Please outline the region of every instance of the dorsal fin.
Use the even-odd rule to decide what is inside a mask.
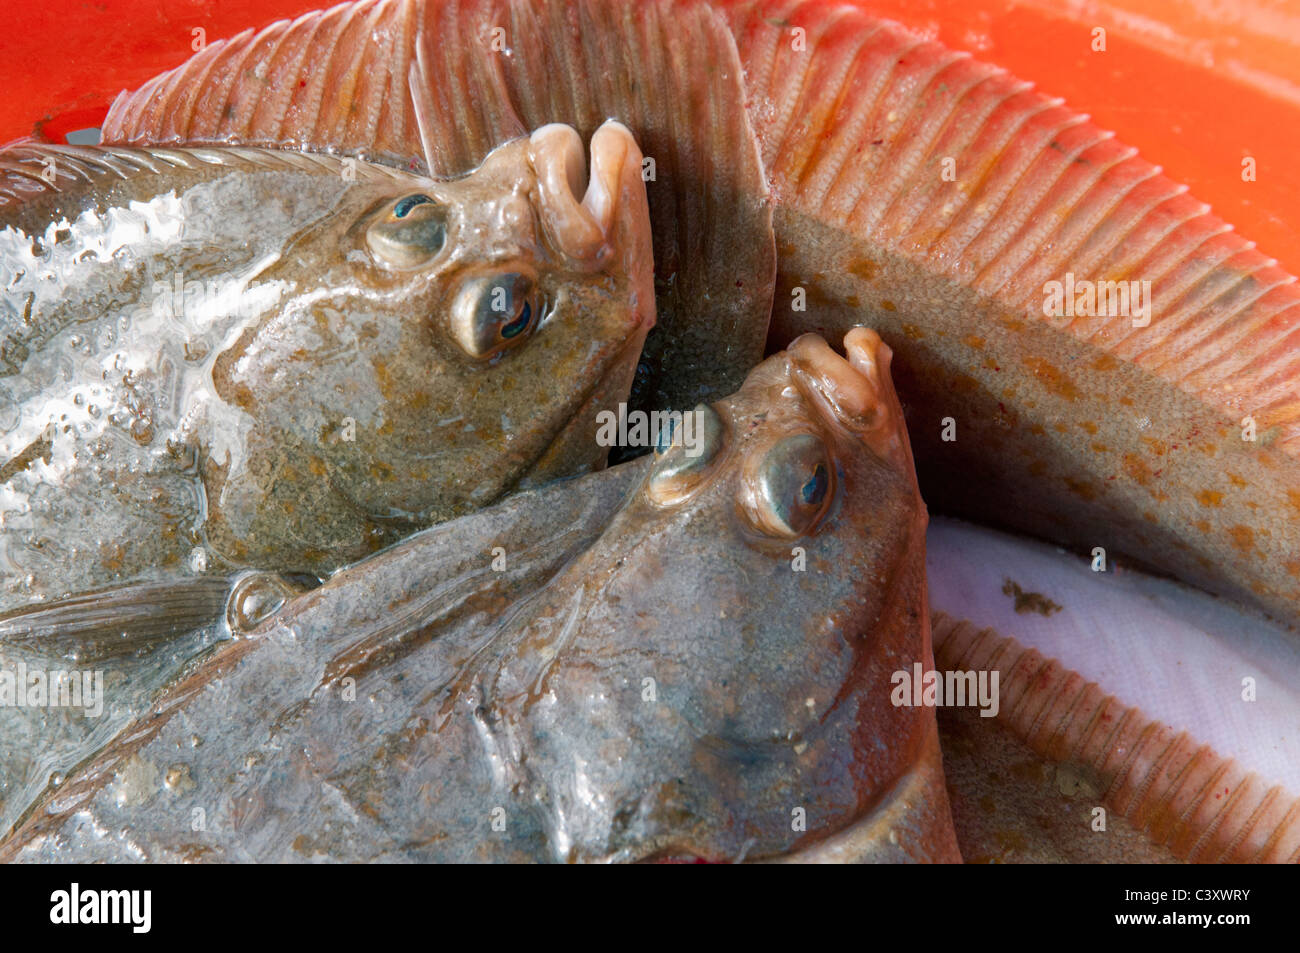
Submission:
[[[334,155],[228,146],[204,148],[152,148],[96,147],[54,144],[20,143],[0,152],[0,206],[47,192],[61,192],[77,185],[91,184],[108,176],[125,180],[137,175],[224,165],[317,172],[338,175],[344,159]],[[358,163],[352,168],[356,178],[396,178],[400,173],[388,167],[366,163]]]
[[[1283,451],[1300,456],[1300,289],[1294,278],[1152,165],[1078,113],[999,69],[846,6],[829,15],[823,3],[760,0],[726,8],[745,67],[750,109],[777,204],[897,252],[1039,321],[1050,320],[1066,333],[1140,366],[1233,418],[1252,413],[1261,432],[1277,426]],[[1043,319],[1043,285],[1068,273],[1087,280],[1150,279],[1156,309],[1149,327],[1136,327],[1128,316]],[[789,40],[796,27],[806,31],[799,48]],[[940,174],[947,159],[955,176]]]

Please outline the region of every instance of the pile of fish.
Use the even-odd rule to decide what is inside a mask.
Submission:
[[[1300,799],[1035,652],[936,613],[932,648],[925,506],[1171,575],[1289,626],[1300,619],[1300,407],[1291,338],[1300,308],[1294,280],[1107,133],[1000,71],[853,9],[815,3],[580,0],[362,0],[217,43],[113,105],[99,147],[22,142],[0,153],[0,514],[0,859],[141,861],[930,861],[989,859],[1300,860]],[[1044,289],[1134,282],[1150,290],[1131,312],[1044,308]],[[994,719],[943,710],[933,691],[957,668],[992,679]],[[1052,790],[1010,793],[996,817],[972,808],[1032,763]],[[1274,650],[1281,673],[1300,674],[1300,644],[1288,633]],[[1114,812],[1110,838],[1096,838],[1094,804]],[[1300,724],[1284,706],[1277,732]]]

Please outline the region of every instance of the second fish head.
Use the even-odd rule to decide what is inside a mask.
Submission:
[[[926,512],[917,489],[902,416],[889,377],[889,349],[868,329],[854,329],[845,339],[846,358],[810,334],[754,369],[737,394],[685,415],[664,430],[649,473],[596,543],[552,582],[487,668],[463,703],[478,718],[500,764],[518,764],[507,780],[544,814],[556,859],[761,858],[786,855],[846,830],[891,804],[914,774],[936,771],[933,710],[898,706],[890,699],[894,675],[930,658],[923,559]],[[901,807],[889,824],[951,831],[940,783],[925,821],[904,821]]]

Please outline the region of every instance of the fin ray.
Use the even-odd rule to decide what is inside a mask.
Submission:
[[[199,576],[182,579],[171,578],[98,589],[0,614],[0,642],[38,650],[49,649],[82,659],[103,659],[123,656],[188,633],[222,618],[232,581],[224,577]]]

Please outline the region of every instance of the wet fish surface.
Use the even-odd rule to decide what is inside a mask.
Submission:
[[[939,507],[1088,550],[1120,553],[1293,620],[1300,600],[1296,530],[1277,515],[1295,510],[1293,280],[1131,151],[1022,82],[853,9],[801,3],[423,2],[383,0],[311,15],[210,49],[115,105],[107,135],[141,145],[239,142],[335,150],[445,174],[471,171],[499,144],[562,121],[589,135],[609,115],[626,120],[666,178],[647,178],[661,325],[644,352],[631,398],[638,407],[683,407],[719,396],[760,355],[818,329],[831,339],[867,320],[891,343],[926,498]],[[564,495],[545,497],[576,522],[550,557],[526,559],[518,587],[482,583],[482,550],[444,561],[377,604],[401,608],[394,620],[367,607],[355,633],[336,626],[380,586],[366,563],[286,607],[285,622],[215,654],[163,696],[206,726],[239,702],[213,673],[238,672],[250,696],[295,706],[245,712],[229,746],[207,749],[226,771],[205,773],[201,757],[158,766],[185,742],[171,715],[148,716],[29,814],[18,838],[28,859],[86,855],[172,859],[770,859],[956,859],[930,720],[916,717],[901,733],[873,721],[847,774],[834,722],[801,753],[781,698],[753,697],[791,676],[781,653],[754,652],[754,640],[793,638],[794,627],[767,617],[849,598],[846,579],[782,590],[727,532],[762,499],[749,469],[736,479],[727,456],[716,486],[745,487],[722,517],[715,498],[672,491],[673,529],[654,527],[656,477],[689,485],[692,467],[656,460],[590,479],[591,489],[648,479],[615,515],[616,489],[601,490],[599,513]],[[1079,749],[1143,827],[1172,841],[1177,856],[1294,857],[1297,833],[1283,796],[1104,697],[1121,716],[1188,768],[1177,783],[1133,793],[1104,769],[1118,753],[1095,739]],[[655,719],[630,676],[612,694],[603,673],[644,658],[692,690],[671,699],[725,727],[691,749],[679,724]],[[1212,776],[1243,790],[1221,824],[1205,798],[1191,819],[1164,817]],[[204,802],[220,803],[226,831],[209,837],[190,834],[182,805],[197,779]],[[912,631],[860,665],[929,665],[928,640]],[[796,747],[784,773],[741,727],[775,721]],[[821,788],[805,839],[787,829],[806,763]],[[0,468],[3,478],[49,465],[53,442],[47,430]],[[305,63],[344,49],[349,80],[328,93]],[[803,632],[817,685],[836,684],[838,653]],[[693,124],[644,93],[656,84],[695,91]],[[1101,287],[1078,311],[1046,313],[1048,288]],[[367,701],[360,729],[330,707],[348,677]],[[716,64],[695,77],[654,52],[665,38],[701,55],[684,60]],[[131,819],[138,842],[114,835],[142,804],[167,808],[167,831]],[[1144,286],[1131,312],[1105,313],[1106,286]],[[266,734],[306,752],[286,783]],[[709,642],[732,620],[751,617],[764,608],[740,645]],[[473,41],[505,23],[509,56],[489,57]],[[1035,751],[1051,742],[1022,705],[1012,716]],[[248,79],[260,70],[297,91],[266,99]],[[695,638],[689,666],[665,631],[676,618]],[[380,546],[422,524],[405,518],[385,521]],[[76,598],[23,624],[59,626]],[[910,819],[889,811],[916,796],[932,811]],[[862,608],[824,618],[848,637]],[[363,733],[365,752],[337,750],[348,730]],[[556,155],[573,156],[572,137],[547,132]],[[469,42],[437,45],[429,37],[452,29]],[[234,58],[258,65],[246,72],[213,68]],[[272,686],[287,671],[295,689],[281,698]],[[680,586],[646,582],[671,567]],[[283,843],[324,819],[327,832]],[[766,512],[759,538],[786,517]],[[614,771],[610,751],[633,753]],[[562,230],[580,247],[587,229]],[[762,442],[766,417],[745,438]]]
[[[35,806],[0,850],[10,860],[516,860],[763,859],[807,851],[816,859],[957,859],[937,755],[933,709],[891,705],[888,688],[893,671],[930,658],[923,566],[925,511],[917,492],[901,414],[888,377],[888,350],[861,328],[849,335],[846,360],[811,335],[756,368],[738,394],[696,411],[701,439],[692,453],[682,427],[650,458],[511,498],[493,508],[426,531],[341,573],[238,642],[220,649],[67,782]],[[190,823],[198,807],[206,811],[202,830]],[[755,585],[775,598],[756,603]]]
[[[596,468],[608,452],[594,441],[596,413],[625,400],[654,310],[646,207],[637,146],[626,129],[610,122],[593,133],[589,182],[576,132],[554,125],[500,148],[460,179],[436,180],[345,157],[241,148],[133,149],[20,145],[0,156],[0,503],[0,609],[158,577],[206,592],[205,574],[230,575],[249,568],[322,576],[417,529],[491,502],[516,488]]]
[[[778,259],[769,351],[810,330],[835,338],[856,323],[876,326],[897,355],[898,389],[908,412],[923,490],[932,506],[1089,550],[1097,546],[1295,621],[1300,600],[1300,543],[1295,520],[1300,493],[1294,341],[1300,294],[1294,279],[1153,166],[1073,111],[1010,75],[856,9],[790,0],[635,5],[611,1],[486,0],[465,4],[389,0],[354,5],[285,22],[206,51],[114,105],[105,134],[122,142],[249,141],[416,155],[421,146],[402,124],[344,125],[340,100],[295,96],[270,102],[217,63],[256,63],[281,78],[308,74],[298,52],[348,49],[359,101],[372,103],[422,49],[429,97],[449,123],[463,124],[468,154],[481,154],[513,120],[588,122],[595,103],[611,114],[638,110],[634,131],[660,123],[638,98],[637,75],[662,75],[639,40],[648,29],[682,29],[666,47],[711,52],[685,61],[739,63],[748,122],[767,185],[750,193],[771,202]],[[734,133],[712,137],[706,123],[655,154],[735,155]],[[1051,283],[1095,292],[1078,310],[1051,308]],[[474,44],[502,27],[514,55],[496,58]],[[1133,283],[1150,294],[1116,311],[1110,286]],[[680,262],[676,232],[658,238],[657,257]],[[690,392],[698,371],[679,364],[674,392]],[[464,35],[471,43],[428,46],[421,36]],[[706,180],[724,163],[701,159],[689,166]],[[200,96],[231,109],[176,109]],[[697,77],[696,92],[707,102],[716,90]],[[386,39],[368,47],[360,25]],[[437,161],[464,164],[466,155],[442,153]],[[719,25],[730,34],[734,53],[717,37]],[[605,67],[557,70],[573,61]]]

